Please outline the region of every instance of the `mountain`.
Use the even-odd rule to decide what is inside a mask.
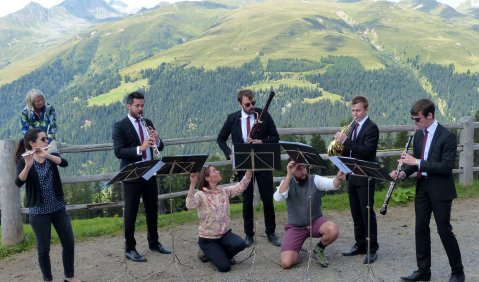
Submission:
[[[58,44],[79,31],[91,26],[91,23],[83,19],[71,15],[65,9],[56,7],[47,9],[36,3],[32,2],[21,10],[0,18],[0,67],[2,68],[8,65],[31,55],[38,51],[47,49],[50,47],[58,47]]]
[[[91,22],[102,21],[110,21],[119,18],[123,16],[123,14],[116,11],[113,7],[109,5],[103,0],[66,0],[57,6],[65,9],[68,13],[76,17],[81,18],[87,20]]]
[[[446,19],[450,19],[458,17],[461,17],[461,13],[460,13],[451,7],[446,4],[440,3],[434,0],[405,0],[400,2],[414,9],[433,15],[437,15],[441,17]]]
[[[479,19],[479,1],[477,0],[468,0],[459,5],[457,8],[458,11],[465,14],[468,14],[478,19]],[[479,26],[478,29],[479,31]]]

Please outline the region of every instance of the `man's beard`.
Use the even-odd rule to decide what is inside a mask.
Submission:
[[[300,184],[298,185],[303,185],[307,182],[308,178],[308,176],[307,174],[304,178],[300,179],[299,179],[295,177],[296,181]]]

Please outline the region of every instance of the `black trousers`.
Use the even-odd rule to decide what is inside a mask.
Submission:
[[[359,177],[355,177],[355,179],[348,182],[348,190],[351,213],[354,225],[354,234],[356,243],[359,248],[366,250],[367,246],[368,226],[368,182],[367,178],[357,179]],[[374,201],[375,181],[371,180],[369,183],[369,205],[371,208],[369,209],[370,219],[370,232],[371,252],[376,252],[379,247],[377,237],[377,225],[376,216],[373,208],[374,206]]]
[[[226,272],[230,270],[231,266],[230,260],[238,253],[242,251],[247,247],[243,239],[229,230],[219,239],[211,239],[203,238],[199,237],[198,242],[200,248],[220,272]]]
[[[51,268],[50,254],[51,234],[51,226],[53,225],[59,237],[62,247],[62,259],[65,277],[69,278],[74,277],[74,237],[70,219],[66,211],[59,211],[49,214],[29,215],[29,219],[36,238],[39,265],[43,276],[43,281],[53,281],[53,278]]]
[[[273,183],[273,176],[271,171],[264,171],[260,172],[255,172],[253,177],[247,189],[243,193],[243,211],[244,231],[246,235],[253,236],[254,234],[254,214],[253,210],[254,194],[253,184],[255,178],[258,184],[258,189],[263,203],[263,207],[265,224],[266,234],[274,234],[276,226],[273,199],[274,190]],[[243,177],[244,173],[239,173],[239,180]]]
[[[134,236],[136,219],[141,196],[143,200],[145,210],[147,229],[147,237],[149,245],[153,245],[158,243],[157,218],[158,220],[158,195],[157,182],[154,176],[147,181],[141,178],[137,181],[133,182],[125,182],[123,185],[125,208],[124,227],[125,225],[125,237],[126,251],[135,249],[136,241]]]
[[[427,179],[423,179],[418,182],[416,189],[415,204],[416,221],[415,232],[417,265],[420,270],[429,270],[431,266],[431,250],[430,225],[431,214],[433,213],[437,227],[437,231],[439,235],[444,248],[448,257],[449,262],[452,274],[459,274],[463,272],[463,268],[460,250],[457,240],[453,232],[450,222],[452,200],[442,201],[433,201],[426,189]]]

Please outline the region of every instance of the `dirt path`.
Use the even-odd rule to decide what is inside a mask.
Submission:
[[[248,275],[252,270],[251,281],[351,281],[368,271],[362,263],[363,257],[342,257],[341,252],[349,249],[353,243],[353,233],[350,212],[337,212],[325,211],[326,215],[340,226],[340,239],[326,249],[331,264],[329,268],[322,268],[312,259],[308,275],[307,260],[291,270],[282,270],[279,265],[279,249],[268,243],[264,233],[264,222],[258,219],[257,252],[253,269],[253,257],[234,266],[230,273],[218,273],[210,263],[203,264],[196,258],[197,246],[197,225],[178,226],[174,230],[176,255],[185,266],[178,266],[185,281],[248,281]],[[371,266],[374,274],[385,281],[400,281],[399,277],[416,269],[414,242],[414,213],[412,205],[407,207],[390,207],[387,216],[378,216],[379,242],[378,261]],[[89,282],[96,281],[112,281],[124,271],[122,244],[122,238],[104,236],[76,244],[76,275]],[[479,247],[477,243],[479,236],[479,199],[457,199],[453,204],[452,224],[460,245],[466,273],[466,281],[479,281]],[[148,263],[135,263],[128,261],[127,265],[138,281],[182,281],[171,255],[164,255],[151,252],[147,249],[145,233],[139,233],[136,237],[139,244],[137,248],[140,253],[146,255]],[[42,281],[37,262],[36,249],[0,261],[0,281]],[[433,219],[431,224],[432,236],[432,281],[447,281],[450,273],[447,258],[436,232]],[[63,281],[60,246],[54,245],[51,254],[55,281]],[[160,241],[168,247],[172,247],[171,231],[160,230]],[[284,224],[286,220],[285,214],[279,214],[277,221],[277,233],[282,237]],[[242,220],[233,221],[233,231],[242,236]],[[251,253],[250,247],[236,257],[239,262]],[[356,281],[372,281],[371,276],[367,275]],[[132,281],[122,277],[117,281]],[[303,247],[309,248],[309,239]],[[318,240],[314,238],[313,245]],[[163,270],[160,274],[154,273]]]

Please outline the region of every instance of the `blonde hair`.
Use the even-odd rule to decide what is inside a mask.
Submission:
[[[33,104],[35,99],[39,97],[42,97],[44,101],[44,105],[46,105],[46,100],[44,95],[41,90],[36,89],[33,89],[29,90],[25,97],[26,105],[29,111],[28,112],[28,113],[34,110],[34,106]]]

